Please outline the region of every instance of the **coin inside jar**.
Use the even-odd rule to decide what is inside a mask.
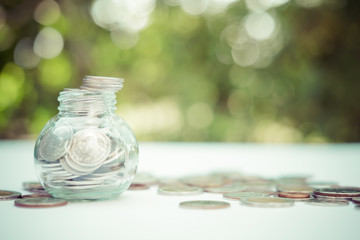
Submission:
[[[39,152],[40,156],[48,162],[52,162],[57,160],[62,157],[66,154],[71,144],[73,137],[73,129],[69,124],[65,123],[59,123],[53,127],[48,129],[39,145]]]

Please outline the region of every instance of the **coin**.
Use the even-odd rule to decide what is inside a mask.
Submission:
[[[312,200],[306,202],[306,204],[318,206],[345,206],[349,205],[349,202],[345,201],[329,200],[316,199],[312,199]]]
[[[206,192],[213,193],[224,193],[239,192],[245,190],[245,186],[236,185],[234,186],[228,185],[230,186],[213,187],[206,188],[204,189]]]
[[[356,198],[352,198],[352,202],[354,202],[356,204],[360,204],[360,197],[354,197]]]
[[[314,190],[314,194],[319,195],[329,196],[340,197],[356,197],[360,196],[360,188],[350,187],[341,187],[337,188],[324,188],[316,189]]]
[[[301,193],[305,193],[309,194],[313,192],[314,189],[306,185],[287,185],[285,186],[278,186],[278,191],[283,192],[288,192]]]
[[[224,193],[223,196],[225,198],[240,200],[240,199],[250,197],[266,197],[269,195],[265,193],[255,192],[235,192],[233,193]]]
[[[68,124],[63,122],[57,124],[53,127],[48,129],[40,140],[39,148],[39,152],[40,156],[48,162],[52,162],[57,160],[64,156],[68,151],[72,141],[73,137],[73,131],[72,127]]]
[[[208,176],[191,176],[189,177],[185,177],[180,180],[188,185],[195,186],[203,188],[214,187],[220,187],[224,185],[224,179],[220,178],[222,177]]]
[[[329,201],[333,200],[340,201],[344,201],[346,202],[352,199],[351,197],[343,197],[333,196],[329,196],[323,195],[313,194],[313,197],[317,199],[324,200],[329,200]]]
[[[146,190],[150,188],[150,186],[146,184],[138,184],[134,183],[136,184],[131,184],[128,189],[129,190]]]
[[[106,134],[104,134],[101,130],[97,129],[85,129],[79,131],[75,133],[72,146],[70,148],[69,153],[65,159],[69,166],[76,170],[81,172],[86,171],[90,171],[94,170],[100,166],[104,162],[108,156],[110,152],[110,141]]]
[[[280,198],[266,197],[254,197],[250,198],[245,198],[241,199],[241,203],[244,205],[254,207],[274,208],[286,207],[290,207],[294,205],[294,201],[292,200]]]
[[[61,199],[46,197],[38,197],[36,198],[27,198],[19,199],[14,202],[14,205],[18,207],[37,208],[55,207],[62,206],[66,205],[68,201]]]
[[[1,190],[0,191],[0,201],[3,200],[8,200],[15,199],[21,197],[21,193],[15,191]]]
[[[188,201],[182,202],[178,205],[183,208],[198,209],[219,209],[226,208],[230,207],[230,204],[227,202],[221,201],[203,200],[196,200],[192,201]]]
[[[40,182],[31,181],[29,182],[23,182],[23,186],[24,190],[29,190],[27,191],[31,190],[29,191],[34,190],[44,190],[44,189]]]
[[[141,184],[154,185],[158,182],[157,178],[152,175],[152,174],[144,172],[137,172],[135,176],[132,182],[132,183],[137,184]]]
[[[306,198],[310,198],[310,193],[298,192],[279,192],[278,195],[278,197],[287,198],[301,199]]]
[[[45,193],[35,193],[31,194],[28,194],[24,195],[23,194],[21,198],[28,198],[43,197],[53,197],[49,194]]]
[[[197,187],[193,186],[186,186],[176,185],[172,186],[168,185],[166,186],[162,186],[158,188],[158,193],[162,195],[181,196],[197,195],[202,193],[203,192],[202,188]]]

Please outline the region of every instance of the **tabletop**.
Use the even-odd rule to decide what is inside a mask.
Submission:
[[[258,208],[243,206],[239,202],[225,199],[220,194],[206,193],[195,196],[166,196],[158,194],[156,186],[152,186],[149,190],[127,191],[118,199],[92,202],[70,202],[67,206],[42,209],[31,209],[15,207],[13,201],[0,201],[0,239],[159,239],[281,239],[357,239],[360,216],[360,210],[353,204],[343,207],[321,207],[309,205],[303,202],[296,202],[295,206],[287,208]],[[239,171],[247,174],[269,178],[275,178],[280,176],[307,175],[314,181],[334,181],[344,186],[360,186],[360,144],[320,144],[316,145],[296,144],[256,144],[234,143],[163,143],[141,142],[139,146],[140,154],[138,172],[150,173],[158,178],[167,177],[175,178],[197,174],[205,174],[222,171]],[[26,193],[22,188],[22,182],[36,180],[33,162],[34,141],[0,141],[0,189],[18,191]],[[213,210],[192,210],[180,208],[179,203],[185,200],[224,200],[231,204],[230,208]]]

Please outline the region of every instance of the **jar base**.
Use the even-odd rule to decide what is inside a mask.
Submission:
[[[84,200],[96,201],[99,200],[99,201],[104,200],[109,200],[118,198],[121,194],[127,190],[130,184],[125,184],[124,186],[118,187],[111,186],[105,187],[104,186],[100,187],[85,189],[69,189],[65,187],[57,188],[46,189],[46,191],[54,197],[73,201]]]

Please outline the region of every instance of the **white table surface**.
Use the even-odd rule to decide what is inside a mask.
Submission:
[[[190,239],[319,239],[359,239],[360,211],[352,204],[345,207],[320,207],[297,202],[294,207],[279,209],[267,209],[242,206],[236,201],[225,200],[231,203],[231,208],[216,210],[191,210],[179,208],[179,202],[188,200],[203,199],[224,200],[220,195],[208,193],[196,196],[175,197],[158,195],[155,186],[145,191],[127,191],[119,199],[106,201],[70,203],[64,207],[41,209],[27,209],[13,206],[13,201],[0,201],[0,239],[107,239],[155,239],[159,240]],[[178,177],[194,174],[206,174],[212,171],[229,170],[238,170],[244,173],[270,177],[295,174],[300,175],[307,174],[313,176],[313,180],[335,181],[348,186],[360,186],[360,144],[324,145],[276,145],[252,144],[199,143],[140,143],[139,172],[148,172],[159,177]],[[22,188],[22,182],[36,180],[32,159],[34,142],[28,141],[0,141],[0,189],[20,191],[26,193]]]

